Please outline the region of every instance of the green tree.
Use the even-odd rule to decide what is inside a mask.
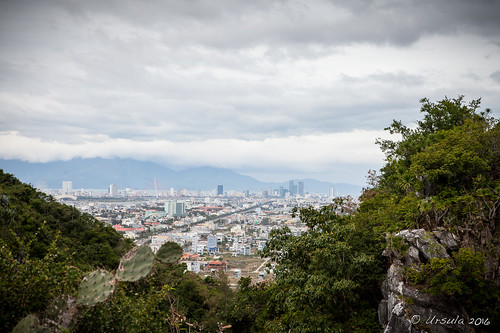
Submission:
[[[269,303],[269,315],[274,317],[266,323],[266,330],[278,332],[298,331],[303,332],[320,332],[351,331],[356,329],[380,331],[375,312],[371,310],[381,296],[377,286],[382,274],[381,266],[373,252],[372,242],[356,225],[351,214],[346,212],[344,202],[340,201],[317,210],[312,207],[299,209],[300,218],[309,227],[308,231],[299,236],[293,235],[287,227],[273,231],[262,254],[277,264],[274,269],[275,283]],[[371,319],[365,323],[361,318],[368,315]]]
[[[431,229],[440,226],[449,227],[463,238],[469,247],[490,242],[499,220],[497,212],[500,205],[500,126],[497,119],[493,118],[489,109],[479,113],[480,100],[474,100],[466,106],[462,95],[455,99],[445,99],[433,104],[426,99],[421,99],[424,119],[417,122],[418,127],[411,129],[396,121],[386,129],[392,133],[401,135],[401,141],[383,140],[378,141],[386,155],[387,164],[383,167],[376,187],[370,198],[366,197],[360,209],[372,212],[378,207],[374,223],[389,231],[405,228],[420,227]]]
[[[448,297],[456,297],[469,313],[494,318],[499,318],[498,288],[492,281],[499,282],[497,272],[500,255],[500,236],[497,232],[500,220],[498,213],[500,205],[500,125],[498,120],[491,116],[491,109],[479,112],[480,98],[466,104],[462,95],[455,99],[446,99],[433,103],[423,98],[421,111],[424,115],[415,128],[410,128],[395,120],[386,130],[400,136],[400,140],[378,140],[379,145],[386,155],[386,163],[379,175],[372,175],[372,186],[364,192],[356,220],[357,224],[372,230],[380,242],[385,233],[414,228],[423,228],[427,230],[442,228],[451,232],[459,239],[461,250],[450,258],[432,260],[421,267],[420,273],[410,272],[408,276],[415,283],[421,284],[421,289]]]

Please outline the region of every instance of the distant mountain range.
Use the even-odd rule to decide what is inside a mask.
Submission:
[[[63,180],[72,180],[74,189],[107,189],[110,184],[117,184],[119,189],[129,187],[133,189],[146,190],[154,189],[154,179],[156,179],[158,189],[167,190],[171,188],[208,191],[216,189],[219,184],[224,185],[224,190],[254,191],[283,188],[288,189],[289,182],[280,183],[262,182],[252,177],[239,174],[230,170],[210,167],[191,168],[180,171],[176,171],[158,164],[130,159],[106,159],[100,158],[84,159],[79,158],[66,161],[59,161],[44,163],[32,163],[19,160],[6,160],[0,159],[0,169],[13,174],[22,181],[37,187],[56,189],[61,188]],[[334,186],[337,195],[345,195],[360,196],[361,186],[341,183],[332,183],[311,179],[293,179],[296,186],[300,180],[304,182],[305,192],[327,194],[330,186]]]

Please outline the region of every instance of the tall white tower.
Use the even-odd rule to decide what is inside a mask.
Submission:
[[[62,194],[72,194],[72,181],[62,181]]]
[[[334,186],[330,186],[329,189],[329,198],[335,198],[335,190]]]
[[[114,197],[118,195],[118,193],[117,184],[111,184],[109,187],[109,193],[111,197]]]

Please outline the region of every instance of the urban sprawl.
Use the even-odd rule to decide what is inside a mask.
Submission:
[[[182,246],[184,252],[181,260],[185,263],[188,270],[198,274],[212,274],[222,269],[235,279],[245,275],[264,280],[272,270],[266,269],[267,260],[260,258],[260,251],[264,248],[272,229],[288,226],[293,234],[299,235],[308,228],[291,212],[294,207],[320,207],[331,203],[334,196],[334,188],[330,187],[328,195],[306,193],[303,182],[295,183],[291,180],[288,188],[263,190],[257,193],[229,191],[224,191],[223,185],[219,185],[212,191],[198,191],[194,192],[174,190],[164,191],[155,190],[147,191],[133,190],[129,188],[119,192],[117,184],[111,184],[107,191],[73,190],[71,181],[64,181],[60,190],[43,190],[57,199],[97,218],[128,238],[133,239],[136,244],[149,244],[155,253],[164,242],[175,242]]]

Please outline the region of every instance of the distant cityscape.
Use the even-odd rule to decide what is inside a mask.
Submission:
[[[357,185],[342,183],[333,183],[312,178],[296,179],[289,179],[285,182],[266,182],[225,169],[206,167],[185,169],[176,171],[155,163],[126,159],[110,159],[95,158],[91,159],[76,159],[46,163],[34,163],[18,160],[0,160],[0,167],[5,171],[13,174],[24,182],[29,183],[38,188],[49,189],[60,189],[63,181],[63,193],[72,193],[79,196],[96,196],[105,193],[115,196],[142,195],[155,192],[159,195],[184,195],[185,191],[190,195],[201,195],[222,194],[230,195],[246,192],[257,194],[267,192],[267,196],[303,196],[321,194],[329,195],[329,188],[333,186],[336,195],[349,195],[358,197],[363,187]],[[110,184],[116,184],[116,188],[110,188]],[[217,185],[224,185],[220,190]]]
[[[282,187],[255,192],[245,191],[224,191],[224,184],[219,184],[211,191],[200,191],[176,190],[172,188],[168,191],[138,191],[127,187],[120,190],[117,184],[110,184],[107,190],[74,190],[70,179],[62,182],[61,189],[41,189],[46,193],[54,196],[57,200],[73,206],[111,226],[125,237],[132,239],[138,244],[148,244],[156,252],[162,244],[169,241],[177,243],[183,247],[184,253],[182,259],[188,270],[201,274],[210,274],[219,269],[230,271],[233,277],[249,276],[264,279],[268,273],[263,262],[257,267],[243,269],[231,266],[225,258],[232,257],[249,258],[257,256],[265,246],[272,229],[288,226],[294,235],[299,235],[308,229],[297,217],[292,216],[292,208],[312,206],[317,209],[330,203],[335,196],[335,188],[330,186],[328,195],[307,193],[304,182],[289,181],[287,189]]]
[[[208,196],[212,195],[223,196],[242,196],[246,197],[255,196],[264,198],[275,197],[283,198],[288,197],[324,197],[326,196],[318,193],[314,194],[306,193],[303,181],[298,181],[296,185],[294,180],[289,181],[288,189],[281,186],[278,188],[259,191],[255,193],[248,190],[240,192],[233,190],[224,192],[224,185],[217,185],[217,188],[211,191],[189,191],[186,189],[180,190],[176,190],[172,187],[169,191],[160,190],[156,189],[156,180],[154,180],[155,190],[138,190],[127,187],[120,192],[117,184],[110,184],[107,190],[99,189],[90,190],[88,189],[81,189],[79,190],[73,189],[73,182],[69,180],[67,181],[62,181],[62,185],[61,189],[48,189],[40,188],[38,189],[58,198],[95,197],[104,197],[115,198],[122,197],[126,198],[139,196],[144,197],[152,196],[159,197],[196,196]],[[332,198],[339,195],[337,190],[336,192],[335,186],[329,186],[328,195],[325,197]]]
[[[43,163],[32,163],[16,160],[0,160],[3,169],[18,176],[22,181],[33,184],[41,191],[51,195],[58,201],[75,207],[84,213],[88,213],[139,245],[147,244],[155,251],[165,242],[177,242],[183,249],[183,260],[187,270],[204,275],[210,275],[220,269],[226,270],[231,278],[236,279],[244,275],[259,279],[272,278],[272,270],[266,270],[267,258],[260,258],[260,251],[264,248],[272,230],[286,225],[294,235],[300,235],[307,229],[305,224],[292,214],[292,208],[312,206],[317,209],[332,202],[333,197],[351,195],[356,198],[362,187],[342,183],[334,184],[313,179],[294,179],[280,183],[262,182],[226,169],[208,168],[194,168],[176,171],[157,164],[127,159],[107,159],[95,158]]]

